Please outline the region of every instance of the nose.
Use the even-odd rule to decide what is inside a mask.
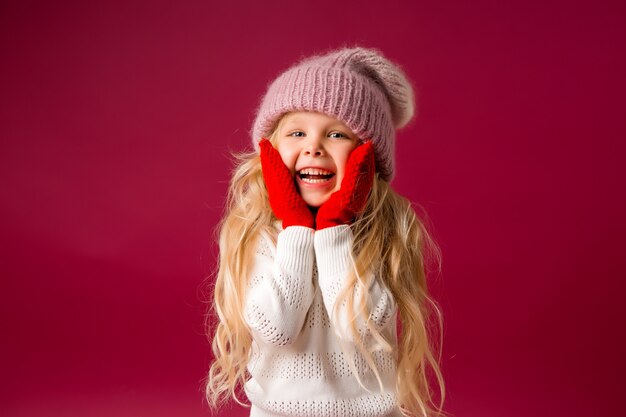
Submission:
[[[316,135],[311,135],[306,139],[308,139],[305,143],[302,149],[303,155],[310,156],[314,156],[316,157],[325,155],[325,152],[321,138]]]

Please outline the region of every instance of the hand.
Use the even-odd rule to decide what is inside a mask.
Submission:
[[[319,208],[316,219],[316,229],[320,230],[325,228],[343,224],[351,224],[358,213],[364,209],[372,187],[375,173],[375,160],[373,146],[370,140],[354,149],[350,155],[346,164],[346,170],[339,190],[333,193],[327,201]]]
[[[275,216],[282,220],[283,229],[295,225],[303,226],[313,228],[314,222],[313,215],[296,188],[293,177],[282,160],[280,155],[268,139],[263,138],[259,143],[263,177],[268,191],[269,201]]]

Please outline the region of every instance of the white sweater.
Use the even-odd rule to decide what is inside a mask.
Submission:
[[[280,231],[275,247],[269,237],[264,235],[260,238],[246,299],[245,316],[253,335],[252,351],[247,368],[252,378],[243,386],[251,404],[251,417],[289,416],[298,417],[392,417],[401,416],[395,396],[396,369],[396,305],[390,292],[377,277],[372,279],[369,291],[370,320],[394,348],[392,352],[386,352],[377,344],[361,319],[357,327],[371,350],[383,384],[382,392],[375,376],[355,347],[345,321],[333,322],[329,319],[338,294],[352,265],[353,233],[348,225],[327,228],[320,231],[300,226],[292,226]],[[343,329],[345,349],[355,355],[354,364],[362,382],[370,392],[361,387],[354,375],[337,333],[337,329]]]

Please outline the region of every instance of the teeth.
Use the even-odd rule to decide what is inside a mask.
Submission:
[[[313,175],[325,175],[332,174],[332,172],[320,169],[314,168],[306,168],[301,170],[300,169],[300,174]]]
[[[329,179],[317,179],[305,178],[300,179],[304,182],[315,184],[316,183],[320,183],[329,181]]]

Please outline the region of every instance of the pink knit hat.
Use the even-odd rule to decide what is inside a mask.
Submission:
[[[316,111],[330,115],[342,121],[362,140],[372,140],[375,151],[377,168],[382,179],[390,181],[394,174],[394,153],[395,129],[404,127],[414,115],[415,106],[413,89],[402,70],[387,59],[377,50],[357,47],[340,49],[323,55],[306,58],[287,70],[271,83],[258,109],[251,133],[255,147],[258,151],[258,142],[271,134],[280,118],[289,111]]]

